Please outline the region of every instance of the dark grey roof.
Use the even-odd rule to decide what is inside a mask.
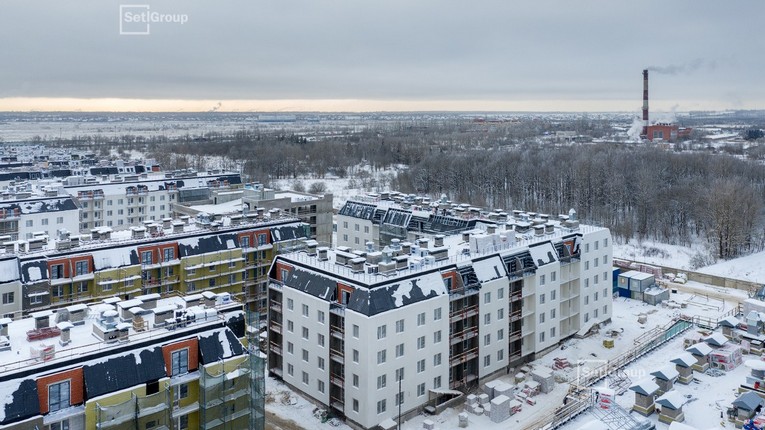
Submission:
[[[407,227],[411,218],[412,214],[408,211],[391,208],[386,213],[382,221],[383,224],[387,224],[402,227]]]
[[[49,198],[31,199],[5,203],[0,203],[0,209],[4,209],[8,211],[18,210],[21,214],[46,213],[73,210],[78,210],[77,206],[71,197],[57,197],[55,198]]]
[[[214,363],[223,359],[244,354],[244,348],[231,330],[227,329],[215,331],[206,336],[199,336],[200,361],[204,364]],[[224,349],[224,342],[226,346]]]
[[[243,312],[233,312],[235,313],[226,314],[226,325],[234,334],[237,338],[241,338],[245,336],[246,332],[245,333],[246,327],[245,320]]]
[[[116,167],[91,167],[90,170],[90,174],[93,175],[103,175],[118,174],[119,172],[118,168]]]
[[[292,225],[280,226],[271,228],[272,243],[291,240],[308,238],[307,224],[302,224],[296,225]]]
[[[213,235],[179,239],[179,255],[183,257],[208,253],[232,249],[239,247],[238,236],[234,233],[218,233]]]
[[[334,300],[335,292],[337,285],[336,281],[328,277],[316,273],[295,268],[291,272],[285,284],[295,289],[326,301]]]
[[[338,213],[340,215],[348,216],[360,219],[368,220],[372,220],[375,214],[376,206],[371,204],[353,201],[347,201],[343,206]]]
[[[372,316],[396,308],[436,297],[443,294],[447,294],[443,281],[439,272],[431,272],[414,278],[402,279],[397,282],[368,290],[363,288],[357,288],[351,295],[346,308],[368,316]]]
[[[761,397],[756,393],[752,391],[747,392],[742,394],[733,402],[733,406],[741,409],[749,411],[753,411],[759,406],[765,403]]]
[[[32,283],[47,279],[49,278],[47,259],[46,257],[39,257],[31,260],[20,260],[20,271],[22,283]]]
[[[97,364],[83,366],[86,397],[90,399],[108,393],[117,391],[134,386],[157,380],[167,376],[164,358],[161,347],[155,347],[137,352],[111,357]],[[139,355],[141,364],[137,363],[135,354]]]
[[[26,419],[40,414],[37,385],[35,381],[31,379],[24,379],[13,392],[11,401],[5,400],[5,416],[2,422],[3,424]],[[14,381],[10,381],[6,383],[11,383]]]

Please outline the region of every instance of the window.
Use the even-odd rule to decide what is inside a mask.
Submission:
[[[539,283],[540,287],[541,285],[545,285],[545,275],[540,275],[540,279]]]
[[[504,317],[504,308],[501,308],[497,310],[497,318],[498,320],[502,320]]]
[[[386,362],[386,350],[384,349],[382,350],[377,352],[377,364],[382,364]]]
[[[352,327],[352,329],[353,337],[358,339],[359,337],[359,326],[355,324]]]
[[[170,261],[174,259],[174,249],[172,248],[165,248],[163,251],[164,262]]]
[[[607,257],[605,254],[602,258],[602,264],[604,265],[608,264],[605,262],[607,261]]]
[[[450,291],[452,286],[452,279],[450,278],[443,278],[443,282],[445,287],[447,291]]]
[[[497,333],[497,339],[499,340],[503,340],[504,338],[504,329],[499,329]]]
[[[387,375],[384,374],[377,377],[377,389],[381,389],[386,387],[387,385]]]
[[[3,293],[2,296],[2,304],[10,304],[14,303],[14,292],[9,292],[7,293]]]
[[[588,305],[589,303],[589,297],[587,294],[584,299],[585,299],[584,302],[585,305]]]
[[[287,328],[289,332],[293,332],[294,330],[294,325],[293,321],[289,320],[287,322]]]
[[[584,319],[586,323],[587,322],[589,321],[589,313],[585,313]]]
[[[491,344],[491,334],[489,333],[484,336],[484,346],[487,346]]]
[[[353,349],[352,354],[352,358],[354,363],[358,363],[359,361],[359,351],[355,349]]]
[[[504,359],[504,351],[505,350],[501,349],[497,351],[497,361],[500,362]]]
[[[64,220],[63,217],[57,217],[57,224],[63,224]]]
[[[307,372],[303,371],[302,374],[302,380],[303,384],[308,385],[309,385],[309,376]]]
[[[188,373],[188,368],[189,360],[188,356],[189,350],[187,349],[180,349],[172,352],[171,356],[172,370],[172,376],[176,376]]]
[[[262,234],[258,234],[258,244],[259,246],[266,245],[267,243],[267,235],[264,233],[260,233]]]
[[[556,300],[557,292],[557,290],[551,290],[550,295],[550,299],[552,300]]]
[[[397,321],[396,321],[395,325],[396,329],[396,333],[403,333],[404,329],[404,320],[402,319]]]
[[[442,311],[440,307],[435,309],[434,310],[434,318],[433,316],[434,321],[437,321],[441,319],[442,315]]]
[[[417,348],[418,350],[426,348],[425,347],[425,336],[420,336],[422,337],[418,337],[417,342]]]
[[[436,389],[440,388],[441,386],[441,376],[438,376],[434,378],[433,388]]]
[[[48,220],[49,219],[45,218],[43,219],[42,220],[42,224],[43,226],[48,225]]]
[[[424,395],[425,393],[425,383],[422,383],[417,386],[417,396],[420,397]]]
[[[142,264],[147,265],[151,265],[152,263],[152,252],[150,251],[146,251],[142,252]]]
[[[324,334],[318,333],[317,336],[317,342],[319,346],[324,347],[325,345],[325,338]]]
[[[550,338],[554,338],[556,335],[556,328],[554,327],[553,326],[550,330]]]
[[[402,404],[403,404],[403,393],[399,392],[395,394],[395,405],[398,406]]]
[[[48,400],[49,412],[54,412],[66,408],[70,406],[70,381],[67,380],[59,383],[48,385]]]
[[[33,227],[33,220],[26,220],[26,227]],[[87,215],[86,213],[85,215]]]
[[[59,279],[64,278],[64,265],[62,264],[57,264],[59,265],[55,265],[51,266],[51,279]]]
[[[589,286],[589,278],[585,278],[585,288],[588,288]]]
[[[302,306],[302,314],[304,317],[308,317],[309,315],[309,309],[308,305],[304,304]]]
[[[594,295],[594,299],[596,302],[599,298],[599,292],[595,292]]]
[[[490,355],[486,355],[484,358],[484,367],[487,367],[491,365],[491,357]]]
[[[215,287],[216,283],[216,281],[213,277],[213,279],[209,279],[209,283],[208,284],[210,288]]]
[[[593,317],[596,318],[598,317],[598,309],[594,309],[593,313]]]
[[[599,241],[595,241],[594,244],[594,250],[598,250],[599,248]]]
[[[551,319],[555,319],[556,317],[556,309],[553,309],[550,311],[550,315]]]
[[[545,302],[545,294],[540,294],[539,301],[540,304],[544,304]]]
[[[360,229],[360,227],[358,223],[354,224],[354,229],[355,231],[359,231]]]
[[[43,303],[42,296],[43,295],[36,295],[30,297],[30,304],[39,304]],[[59,297],[63,295],[63,293],[59,296]]]
[[[396,368],[395,375],[396,381],[400,381],[404,379],[404,368],[402,367],[397,369]]]
[[[294,304],[293,299],[289,298],[287,300],[287,306],[288,310],[293,310],[294,306]]]
[[[585,261],[585,270],[589,270],[589,261]]]
[[[369,226],[364,226],[364,233],[369,233]]]
[[[302,335],[303,339],[308,340],[309,338],[309,329],[306,327],[302,327]]]
[[[377,339],[380,340],[385,338],[386,336],[387,327],[386,325],[382,325],[377,327]]]
[[[75,290],[77,294],[83,294],[88,292],[88,283],[86,282],[81,282],[76,285],[76,290]]]
[[[324,324],[325,322],[325,314],[323,311],[319,310],[317,312],[317,319],[319,323]]]
[[[425,371],[425,359],[422,359],[417,362],[417,373],[421,373]]]
[[[540,332],[539,335],[539,342],[542,343],[545,341],[545,334],[544,332]]]
[[[357,399],[353,399],[352,402],[352,407],[354,412],[358,413],[359,411],[359,402]]]
[[[491,301],[491,292],[487,292],[485,293],[484,294],[484,302],[485,304],[489,304]]]
[[[292,342],[288,342],[287,345],[287,349],[288,353],[293,354],[294,346]]]
[[[539,323],[542,324],[545,322],[545,313],[540,313],[539,316]]]
[[[321,380],[317,380],[317,388],[320,393],[325,393],[325,388],[324,381]]]
[[[68,419],[64,419],[66,420],[58,421],[60,422],[51,423],[49,427],[49,430],[70,430],[70,424]]]
[[[359,386],[359,377],[357,374],[353,374],[352,377],[352,383],[353,387],[358,388]]]
[[[555,282],[557,277],[557,273],[556,271],[552,271],[550,275],[550,278],[551,282]]]
[[[607,289],[608,288],[604,288],[603,291],[603,296],[604,298],[607,297],[608,294]]]
[[[386,412],[386,400],[384,399],[377,402],[377,414],[381,414],[385,412]]]
[[[608,279],[608,272],[606,271],[607,272],[603,272],[603,279],[605,283]]]
[[[397,345],[396,344],[395,353],[395,354],[397,358],[403,356],[404,354],[404,344],[402,343]]]
[[[594,282],[594,284],[598,284],[599,280],[599,275],[595,275],[594,278],[593,284]]]
[[[442,339],[442,333],[439,329],[439,331],[434,332],[434,339],[433,343],[440,343]]]
[[[423,312],[417,315],[417,325],[420,326],[424,325],[425,323],[425,313]]]
[[[486,313],[484,316],[484,323],[485,325],[489,325],[491,322],[491,313]]]
[[[440,365],[442,360],[441,359],[441,353],[436,353],[438,354],[434,355],[434,367]]]
[[[585,252],[589,252],[589,243],[588,243],[586,244],[585,245]]]
[[[348,236],[347,234],[343,234],[343,241],[346,242],[348,241]]]
[[[605,305],[603,307],[603,313],[605,316],[608,312],[608,307],[609,306]]]
[[[248,248],[249,246],[249,240],[250,240],[249,236],[244,236],[240,238],[240,244],[242,248]]]

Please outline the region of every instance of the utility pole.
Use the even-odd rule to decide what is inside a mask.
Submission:
[[[398,430],[401,430],[401,405],[403,402],[403,398],[401,389],[402,379],[401,375],[399,375],[398,382]]]

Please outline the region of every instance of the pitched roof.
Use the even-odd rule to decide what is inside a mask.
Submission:
[[[358,288],[351,294],[347,308],[368,316],[374,315],[403,306],[447,294],[446,288],[439,272],[430,272],[414,278],[402,279],[397,282],[372,289]]]
[[[670,409],[677,410],[681,408],[686,402],[686,398],[682,396],[679,392],[675,390],[671,390],[660,397],[656,399],[656,403],[662,406]]]
[[[166,376],[165,363],[161,347],[158,346],[115,356],[83,366],[86,393],[88,398],[92,398],[162,378]]]
[[[690,367],[697,362],[691,353],[687,352],[683,352],[675,358],[669,361],[682,367]]]
[[[631,386],[629,389],[637,393],[647,396],[654,394],[660,387],[652,380],[643,380]]]
[[[711,335],[703,339],[707,344],[718,347],[722,346],[729,341],[728,340],[723,334],[718,332]]]
[[[720,325],[725,327],[736,328],[740,323],[740,322],[736,317],[732,316],[729,316],[719,321]]]
[[[22,379],[24,380],[7,381],[3,384],[9,387],[17,387],[13,391],[4,396],[0,400],[0,404],[3,408],[0,412],[0,423],[7,423],[15,421],[19,421],[39,414],[39,403],[37,385],[34,379]]]
[[[679,376],[678,371],[672,366],[667,366],[659,370],[652,372],[651,375],[659,379],[668,381],[673,380]]]
[[[712,352],[712,348],[705,343],[696,343],[685,350],[692,354],[698,356],[706,356]]]
[[[737,399],[733,401],[733,406],[741,409],[749,411],[753,411],[759,406],[765,402],[758,394],[752,391],[748,391],[748,392],[741,394]]]
[[[245,349],[231,330],[227,328],[213,331],[206,335],[200,335],[199,339],[200,359],[203,364],[208,364],[235,356],[243,355]]]

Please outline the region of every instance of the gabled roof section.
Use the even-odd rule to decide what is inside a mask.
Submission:
[[[534,263],[537,268],[558,261],[557,252],[550,242],[545,242],[535,245],[529,246],[529,251]]]
[[[365,220],[372,220],[375,214],[376,206],[371,204],[353,201],[349,200],[343,206],[337,214]]]
[[[22,283],[27,284],[45,280],[49,278],[47,259],[46,257],[39,257],[29,260],[20,260],[19,264]]]
[[[656,403],[664,407],[674,410],[678,410],[685,404],[686,400],[678,391],[673,390],[666,393],[657,399],[656,398]]]
[[[15,281],[19,279],[19,267],[18,260],[14,257],[0,260],[0,284]]]
[[[0,203],[0,210],[13,211],[17,209],[23,214],[47,213],[74,210],[78,209],[77,205],[71,197],[60,197],[56,198],[33,199],[13,202]]]
[[[161,347],[154,347],[121,355],[113,356],[101,361],[86,365],[83,368],[87,398],[92,398],[166,377],[166,372],[164,358]]]
[[[503,261],[498,255],[495,255],[490,258],[474,261],[472,265],[480,283],[484,283],[504,277],[507,275]]]
[[[178,240],[180,257],[183,257],[233,249],[238,247],[238,236],[234,233],[219,233],[213,235],[180,239]]]
[[[719,321],[719,324],[724,327],[735,328],[740,324],[740,322],[737,317],[731,316],[729,316]]]
[[[713,351],[711,347],[704,343],[696,343],[685,350],[696,356],[706,356]]]
[[[752,391],[748,391],[748,392],[741,394],[737,399],[733,401],[733,406],[741,409],[749,411],[753,411],[759,406],[765,402],[759,395]]]
[[[289,277],[284,283],[295,289],[326,301],[332,300],[338,283],[332,279],[322,275],[296,267],[291,271]]]
[[[113,247],[112,248],[95,250],[91,252],[95,270],[110,269],[139,264],[140,262],[136,249],[131,246]]]
[[[694,364],[696,364],[696,360],[691,353],[687,352],[683,352],[675,358],[669,361],[670,362],[685,368],[691,367]]]
[[[631,386],[629,389],[637,393],[647,396],[653,395],[659,388],[657,384],[652,380],[643,380]]]
[[[228,328],[216,330],[204,336],[200,335],[199,339],[200,359],[203,364],[208,364],[244,354],[244,348],[232,331]]]
[[[351,294],[347,308],[368,316],[375,315],[393,309],[436,297],[448,293],[439,272],[431,272],[418,277],[405,279],[394,283],[374,288],[370,290],[358,288]]]
[[[35,381],[31,379],[23,379],[25,380],[8,381],[3,384],[9,387],[15,387],[15,390],[0,398],[0,407],[3,407],[0,411],[0,423],[8,423],[22,420],[40,414],[37,385]]]
[[[272,243],[277,243],[277,242],[307,238],[306,225],[304,224],[295,224],[291,225],[288,225],[276,227],[272,227],[270,230],[271,231]]]
[[[400,210],[401,209],[390,208],[386,213],[382,221],[383,225],[384,224],[392,225],[406,228],[409,224],[412,214],[410,211]]]
[[[719,347],[725,345],[728,341],[727,337],[722,334],[718,332],[711,335],[703,339],[707,344],[712,346]]]
[[[676,379],[679,375],[678,371],[672,366],[667,366],[659,370],[653,372],[650,374],[658,379],[668,381]]]

